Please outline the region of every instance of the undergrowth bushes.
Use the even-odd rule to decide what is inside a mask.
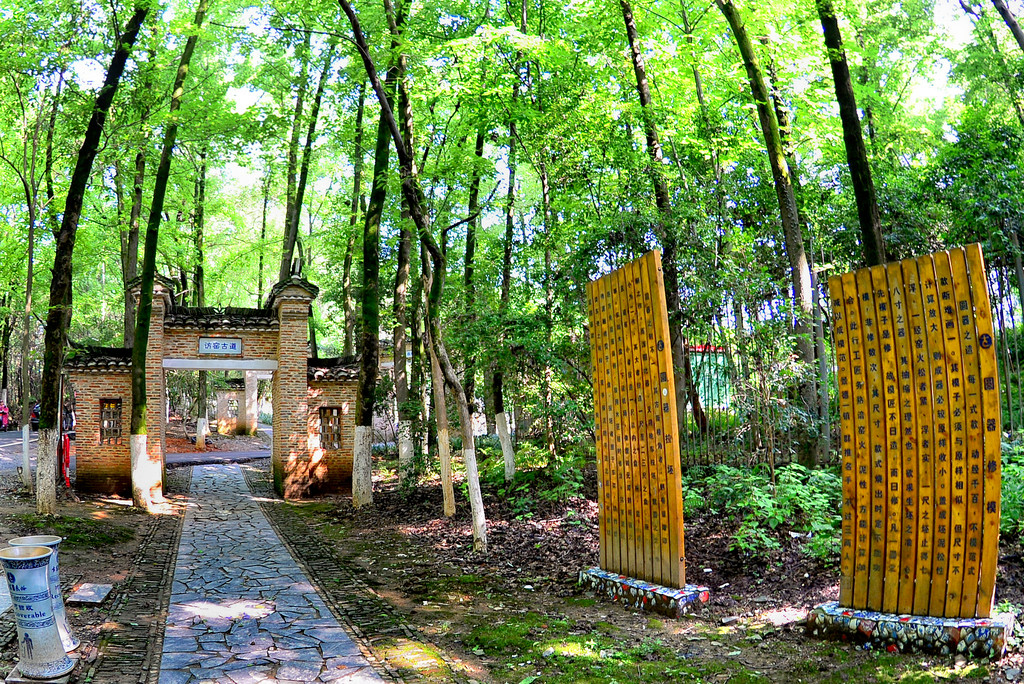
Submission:
[[[1002,465],[1002,486],[1000,533],[1013,538],[1020,538],[1024,533],[1024,443],[1003,444]]]
[[[761,466],[745,469],[724,465],[689,470],[684,477],[684,510],[688,515],[703,510],[739,523],[733,535],[731,548],[746,553],[756,553],[780,548],[779,533],[782,529],[808,535],[807,553],[824,561],[838,560],[841,498],[841,479],[837,468],[809,469],[796,463],[776,469],[776,482],[772,484],[768,468]]]

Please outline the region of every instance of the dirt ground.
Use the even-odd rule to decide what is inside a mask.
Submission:
[[[802,620],[808,607],[838,595],[838,569],[814,560],[802,551],[804,542],[779,529],[782,549],[766,556],[747,557],[729,549],[730,524],[720,516],[693,516],[686,521],[687,580],[711,587],[711,602],[691,617],[675,621],[625,609],[581,591],[575,582],[580,569],[597,564],[597,510],[594,483],[588,478],[583,497],[560,503],[539,501],[527,511],[513,507],[485,489],[490,551],[485,555],[473,552],[468,506],[457,484],[457,514],[449,520],[441,516],[441,493],[436,481],[401,490],[393,479],[376,482],[374,506],[355,512],[346,497],[286,505],[300,514],[309,533],[321,537],[339,560],[390,605],[446,665],[425,680],[522,684],[545,682],[843,682],[1018,681],[1024,662],[1017,640],[1000,663],[968,663],[959,658],[879,653],[849,645],[810,640],[803,635]],[[130,570],[139,542],[154,521],[115,496],[61,500],[61,519],[37,518],[32,500],[13,479],[0,479],[0,539],[31,533],[57,533],[67,538],[61,549],[62,577],[69,586],[83,581],[119,584]],[[1019,544],[1003,544],[1000,561],[997,602],[1008,602],[1018,612],[1024,607],[1024,551]],[[70,609],[71,620],[84,644],[85,658],[95,657],[94,646],[108,614],[107,607]],[[8,671],[15,653],[9,644],[0,650],[0,672]],[[173,495],[169,515],[181,515],[181,494]]]
[[[180,416],[172,416],[167,424],[166,441],[167,453],[199,453],[213,451],[255,451],[270,448],[269,437],[263,432],[259,432],[255,435],[222,435],[215,433],[207,436],[205,449],[198,449],[195,443],[195,423],[184,424]]]
[[[693,616],[676,621],[627,609],[584,593],[577,585],[578,570],[598,564],[597,506],[591,496],[557,504],[542,502],[527,516],[485,492],[489,550],[486,556],[473,552],[468,506],[459,494],[456,517],[443,519],[440,487],[430,485],[402,491],[394,481],[377,483],[373,508],[354,512],[345,502],[309,504],[308,525],[330,539],[340,557],[364,570],[363,580],[398,609],[436,648],[463,666],[463,675],[480,682],[667,681],[765,681],[776,682],[861,681],[894,682],[973,681],[1017,681],[1024,659],[1017,645],[999,664],[969,663],[962,658],[877,653],[848,644],[821,642],[804,637],[803,622],[808,607],[838,597],[838,567],[815,561],[802,551],[803,541],[779,529],[781,549],[767,556],[746,557],[729,549],[730,525],[720,516],[696,516],[686,520],[687,581],[711,587],[711,602]],[[1019,612],[1024,604],[1024,568],[1020,545],[1003,545],[996,602],[1009,601]],[[671,662],[672,666],[649,670],[654,661]]]

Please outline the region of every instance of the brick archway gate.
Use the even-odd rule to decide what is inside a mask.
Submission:
[[[160,279],[155,285],[147,356],[148,452],[152,461],[165,464],[167,411],[165,373],[169,370],[222,370],[273,373],[273,444],[271,452],[275,489],[288,499],[338,492],[351,478],[355,404],[358,368],[353,359],[308,359],[307,346],[309,308],[319,289],[298,275],[274,285],[263,308],[200,308],[175,305],[173,282]],[[131,481],[128,430],[131,401],[131,349],[90,347],[79,350],[65,365],[75,393],[77,410],[76,488],[85,491],[131,495]]]

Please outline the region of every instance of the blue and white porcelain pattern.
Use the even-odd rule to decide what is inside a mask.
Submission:
[[[18,669],[24,677],[39,679],[54,679],[71,672],[75,665],[64,649],[57,626],[50,597],[48,574],[49,564],[53,551],[46,547],[32,546],[0,548],[0,560],[11,595],[16,626],[19,651]]]
[[[996,660],[1003,656],[1014,626],[1014,616],[1010,614],[996,614],[989,618],[947,618],[885,613],[840,607],[838,602],[832,601],[817,606],[808,613],[806,631],[808,635],[858,643],[870,648],[884,649],[888,651],[922,652],[943,655],[957,653],[972,657]]]
[[[709,587],[686,584],[682,589],[670,588],[594,567],[580,571],[579,580],[580,584],[624,606],[677,618],[690,612],[694,605],[706,603],[709,599]]]
[[[78,648],[80,642],[74,635],[68,622],[62,592],[59,573],[59,546],[64,538],[54,535],[32,535],[12,539],[7,543],[11,546],[39,546],[49,548],[53,551],[49,562],[48,577],[50,593],[54,615],[64,648],[66,652],[71,652]]]

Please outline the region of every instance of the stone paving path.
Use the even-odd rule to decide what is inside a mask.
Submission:
[[[163,644],[159,684],[232,684],[337,682],[343,684],[383,681],[369,664],[280,541],[246,485],[238,465],[194,466],[189,507],[182,532]]]

